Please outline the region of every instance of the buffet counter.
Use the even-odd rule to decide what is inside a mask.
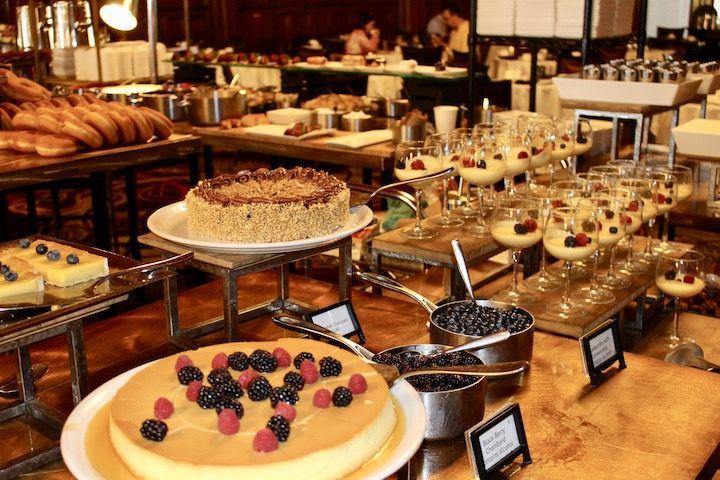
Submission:
[[[622,472],[623,478],[693,478],[718,456],[720,413],[710,399],[720,396],[720,376],[626,352],[627,367],[623,372],[611,369],[605,381],[597,388],[591,388],[583,370],[579,346],[576,341],[536,332],[533,361],[521,387],[490,388],[486,410],[486,418],[505,404],[515,402],[520,404],[533,462],[517,471],[514,478],[608,478],[608,472]],[[166,340],[163,302],[157,302],[86,327],[85,332],[91,381],[94,387],[134,366],[174,352]],[[352,294],[358,318],[368,339],[367,347],[373,352],[398,345],[427,341],[425,326],[427,315],[415,304],[356,291]],[[425,442],[411,462],[408,471],[401,471],[397,478],[450,479],[472,479],[464,440]],[[38,385],[40,395],[49,403],[67,412],[72,406],[59,343],[53,343],[36,353],[33,360],[50,363],[50,372]],[[211,313],[222,312],[220,282],[214,282],[179,294],[179,309],[182,317],[190,323]],[[323,282],[292,276],[290,282],[299,299],[321,306],[337,301],[336,287]],[[268,340],[289,335],[264,317],[238,325],[239,337],[246,340]],[[246,276],[239,288],[241,301],[257,301],[249,292],[273,294],[275,277],[270,271]],[[16,425],[3,428],[5,437],[18,439],[2,450],[0,461],[22,454],[30,446]],[[13,358],[2,357],[0,367],[3,372],[12,372]],[[219,341],[216,335],[201,339],[204,345]],[[70,474],[56,473],[53,478],[71,478]]]

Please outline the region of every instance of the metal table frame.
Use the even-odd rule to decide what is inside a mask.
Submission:
[[[280,310],[288,310],[299,314],[310,313],[314,308],[291,298],[289,285],[290,263],[308,258],[330,250],[339,249],[338,295],[340,301],[351,299],[352,255],[352,237],[347,237],[325,245],[299,251],[277,254],[242,255],[244,263],[228,266],[228,259],[239,255],[194,250],[195,258],[185,264],[190,267],[219,277],[223,284],[223,305],[224,313],[222,317],[210,319],[190,328],[181,328],[178,307],[178,289],[176,276],[164,280],[163,284],[168,336],[171,343],[184,350],[197,348],[198,344],[194,338],[219,330],[225,330],[226,342],[238,341],[237,324]],[[267,270],[278,269],[277,295],[275,299],[240,310],[238,306],[238,278],[248,274]],[[163,257],[191,251],[188,247],[166,241],[151,233],[138,238],[140,242],[160,250]]]

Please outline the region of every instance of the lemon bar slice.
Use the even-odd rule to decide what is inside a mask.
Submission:
[[[29,263],[33,271],[41,275],[44,280],[49,284],[60,287],[67,287],[108,275],[109,271],[107,258],[92,254],[86,251],[69,247],[58,243],[40,240],[35,240],[27,248],[13,247],[0,253],[0,262],[3,256],[14,256]],[[56,260],[51,260],[47,254],[51,252],[57,252]],[[68,260],[71,255],[75,256],[75,264]],[[37,249],[42,244],[44,248]]]
[[[0,299],[5,299],[8,297],[15,297],[30,294],[41,294],[44,290],[44,284],[42,278],[36,273],[32,269],[29,263],[15,257],[4,257],[1,265],[6,266],[10,273],[0,276]]]

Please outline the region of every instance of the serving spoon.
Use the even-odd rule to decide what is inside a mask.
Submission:
[[[528,362],[522,361],[508,362],[489,365],[480,364],[440,367],[431,367],[415,370],[402,374],[396,366],[373,361],[374,353],[349,339],[321,326],[295,318],[286,316],[274,316],[272,319],[274,323],[283,328],[301,333],[316,335],[339,343],[350,350],[375,369],[385,380],[390,387],[398,380],[412,376],[428,374],[456,374],[470,376],[505,377],[523,373],[529,366]],[[504,340],[503,336],[496,334],[477,339],[454,348],[446,352],[474,349]]]
[[[371,193],[365,201],[351,205],[351,207],[368,204],[372,199],[382,191],[418,182],[423,182],[431,180],[441,179],[453,173],[454,169],[452,166],[441,171],[420,177],[391,183],[380,187]]]

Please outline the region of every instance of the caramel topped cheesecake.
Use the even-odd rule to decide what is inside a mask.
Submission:
[[[329,234],[346,223],[349,217],[349,206],[350,192],[346,184],[326,172],[300,167],[288,170],[281,167],[273,170],[260,169],[253,172],[247,171],[224,175],[201,182],[187,194],[188,226],[194,234],[210,239],[248,243],[262,243],[292,241]]]
[[[386,382],[372,367],[353,354],[322,342],[289,338],[271,342],[250,342],[215,345],[161,359],[138,372],[117,392],[110,404],[109,434],[113,447],[123,461],[136,476],[143,479],[203,480],[280,480],[305,478],[316,480],[340,479],[359,468],[381,450],[395,429],[397,419],[394,405]]]

